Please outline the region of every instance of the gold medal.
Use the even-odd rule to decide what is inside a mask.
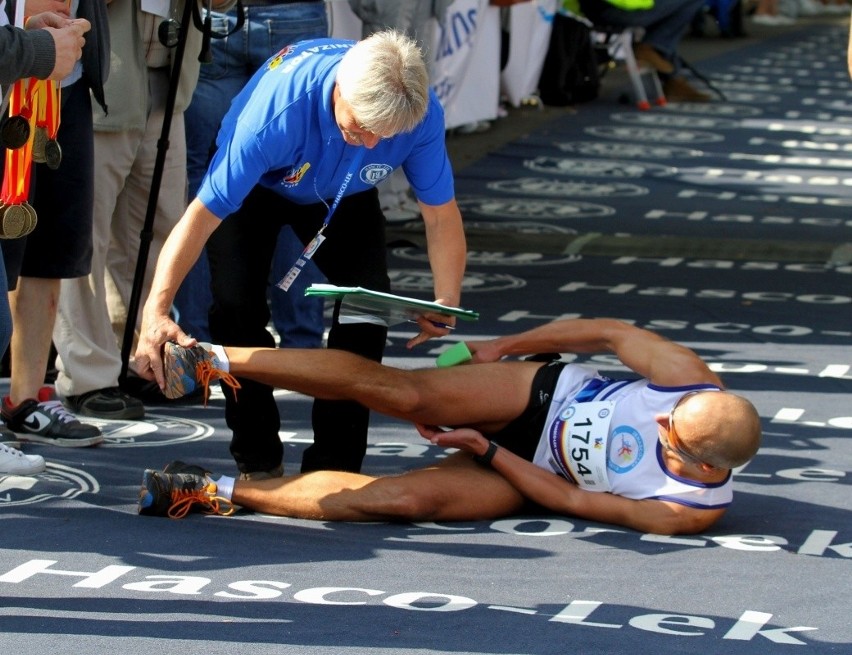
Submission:
[[[27,213],[28,219],[26,227],[26,231],[20,236],[25,236],[31,233],[35,228],[37,224],[38,220],[36,211],[28,202],[24,202],[22,206]]]
[[[10,205],[5,207],[0,222],[0,228],[2,228],[2,237],[9,239],[18,238],[26,234],[26,229],[31,220],[28,211],[21,205]]]
[[[33,139],[32,150],[32,161],[36,163],[46,163],[45,152],[45,146],[48,141],[48,136],[46,128],[40,126],[36,126]]]

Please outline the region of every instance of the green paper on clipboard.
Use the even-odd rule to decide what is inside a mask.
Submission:
[[[414,320],[419,316],[428,313],[438,313],[466,321],[477,321],[480,313],[470,310],[446,306],[433,302],[371,290],[360,287],[344,287],[328,284],[313,284],[304,291],[306,296],[322,297],[334,300],[341,300],[340,322],[364,322],[390,326]]]

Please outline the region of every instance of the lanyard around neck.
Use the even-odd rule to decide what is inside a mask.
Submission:
[[[339,205],[352,178],[357,171],[363,158],[366,148],[358,146],[338,191],[330,206],[321,226],[314,238],[310,241],[289,271],[276,285],[282,290],[287,291],[309,261],[322,244],[326,238],[323,233],[330,221],[333,214]]]

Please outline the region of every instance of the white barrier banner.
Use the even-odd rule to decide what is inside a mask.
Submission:
[[[448,8],[444,21],[434,30],[432,67],[431,74],[433,87],[445,109],[445,124],[448,129],[476,121],[496,119],[499,97],[500,26],[499,8],[490,6],[488,0],[457,0]]]
[[[507,63],[501,74],[501,85],[503,93],[514,107],[518,107],[524,98],[536,93],[545,57],[548,49],[554,16],[557,10],[558,0],[533,0],[512,6],[510,10],[510,33],[509,56]]]

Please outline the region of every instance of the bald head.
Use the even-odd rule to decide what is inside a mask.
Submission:
[[[694,455],[702,461],[717,468],[731,469],[746,463],[756,454],[760,445],[761,427],[759,415],[752,403],[740,396],[723,391],[719,392],[702,392],[685,399],[677,409],[677,433],[688,452]]]

